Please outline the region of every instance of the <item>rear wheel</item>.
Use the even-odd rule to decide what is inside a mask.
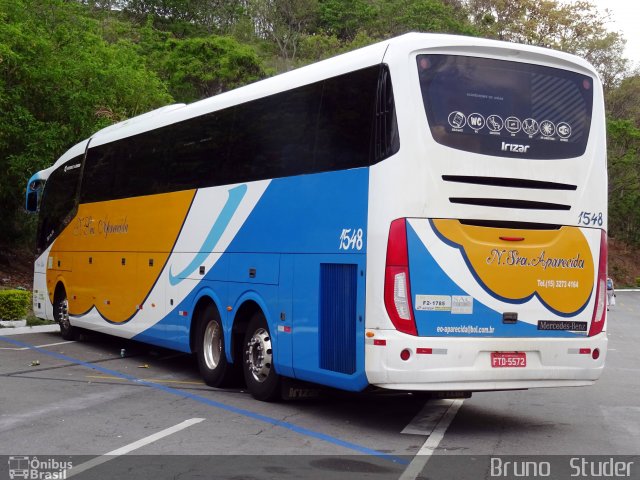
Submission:
[[[66,340],[75,340],[78,334],[77,329],[71,326],[69,316],[69,305],[65,289],[60,289],[54,301],[54,319],[59,325],[62,338]]]
[[[224,335],[222,325],[218,311],[212,303],[205,307],[198,321],[197,344],[197,356],[199,368],[202,377],[206,384],[213,387],[227,387],[237,384],[239,379],[239,362],[231,363],[227,362],[224,340]]]
[[[266,320],[262,312],[256,312],[250,320],[245,336],[244,347],[244,358],[243,365],[245,381],[249,391],[254,398],[264,401],[273,401],[279,398],[281,378],[276,372],[273,363],[273,349],[270,334]]]

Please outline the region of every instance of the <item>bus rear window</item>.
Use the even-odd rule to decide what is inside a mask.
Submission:
[[[577,157],[585,153],[590,128],[593,96],[593,81],[591,77],[560,69],[524,63],[483,58],[448,55],[417,55],[417,66],[424,105],[433,138],[440,144],[465,151],[495,156],[536,159],[557,159]]]

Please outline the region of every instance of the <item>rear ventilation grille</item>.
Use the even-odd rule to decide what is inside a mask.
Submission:
[[[563,211],[571,210],[569,205],[552,203],[512,199],[478,198],[451,197],[449,199],[450,203],[489,207],[534,210]]]
[[[357,279],[357,264],[320,264],[320,309],[319,313],[320,321],[320,368],[346,374],[353,374],[356,370]]]
[[[469,184],[480,185],[504,187],[549,190],[554,190],[575,191],[578,187],[575,185],[544,181],[531,180],[527,179],[506,178],[496,177],[468,176],[450,175],[442,175],[443,181]]]
[[[489,228],[508,229],[537,230],[559,230],[562,226],[554,224],[542,224],[527,222],[500,221],[486,220],[460,220],[460,223],[464,225],[476,226]]]

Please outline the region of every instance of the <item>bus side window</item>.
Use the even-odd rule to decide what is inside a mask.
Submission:
[[[313,168],[313,147],[315,139],[315,128],[322,85],[318,82],[240,105],[235,108],[231,145],[231,157],[238,167],[239,181],[253,180],[291,176],[311,172]]]
[[[372,128],[379,69],[379,65],[325,80],[323,86],[322,101],[316,140],[315,163],[315,171],[327,171],[361,167],[369,165]]]
[[[91,203],[114,198],[113,187],[114,189],[115,167],[115,150],[119,143],[116,142],[88,149],[83,175],[80,198],[80,203]]]
[[[220,185],[227,183],[229,172],[233,170],[233,166],[229,164],[229,136],[233,115],[233,109],[225,109],[188,120],[184,123],[169,127],[171,132],[163,136],[172,142],[165,146],[165,160],[167,164],[167,176],[168,190],[173,191]]]

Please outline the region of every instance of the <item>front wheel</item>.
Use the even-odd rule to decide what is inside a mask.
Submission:
[[[197,356],[199,368],[202,377],[206,384],[213,387],[228,387],[236,384],[239,376],[238,362],[230,363],[227,361],[224,344],[224,337],[222,325],[218,312],[214,305],[210,304],[204,309],[197,325],[198,330],[197,335]]]
[[[64,340],[75,340],[77,336],[77,329],[71,326],[69,316],[69,305],[66,293],[63,289],[57,295],[54,304],[54,319],[59,324],[61,335]]]
[[[249,391],[254,398],[264,401],[273,401],[277,399],[280,393],[280,377],[276,372],[273,363],[273,349],[270,334],[266,320],[262,312],[256,312],[250,320],[244,339],[244,360],[243,364],[245,381]]]

